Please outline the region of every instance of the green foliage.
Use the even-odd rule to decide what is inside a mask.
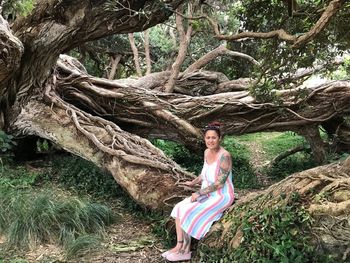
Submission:
[[[172,218],[168,217],[164,217],[164,215],[158,215],[153,213],[147,218],[150,223],[151,221],[152,229],[152,233],[161,238],[162,243],[166,248],[170,248],[174,246],[174,243],[176,243],[176,238],[175,229],[170,229],[169,226],[170,225],[174,227],[173,222],[174,222]],[[168,223],[171,222],[170,224]]]
[[[286,158],[282,160],[278,163],[270,168],[265,170],[264,172],[271,178],[277,180],[283,179],[284,178],[291,174],[312,168],[316,166],[314,159],[311,154],[305,153],[297,153],[293,155]]]
[[[335,71],[331,71],[328,76],[330,78],[334,80],[343,80],[350,79],[350,56],[348,55],[344,55],[344,64],[338,67]]]
[[[249,159],[249,155],[246,147],[239,143],[235,138],[230,136],[226,136],[223,141],[222,145],[226,150],[230,152],[232,156],[233,166],[233,177],[234,185],[239,188],[254,188],[258,186],[257,179],[250,164]],[[172,159],[180,165],[190,171],[198,175],[200,174],[203,164],[203,156],[199,156],[195,154],[191,153],[183,146],[174,142],[161,140],[154,140],[153,144],[159,148],[164,151],[167,156]]]
[[[296,134],[292,132],[286,132],[282,133],[276,132],[264,132],[262,133],[248,134],[240,136],[239,140],[249,143],[250,141],[254,141],[262,146],[263,153],[263,157],[266,161],[270,161],[278,155],[283,152],[300,145],[304,145],[307,149],[308,145],[303,137]],[[273,179],[281,179],[293,173],[308,169],[316,166],[313,157],[309,151],[296,153],[284,159],[278,163],[274,166],[265,169],[260,172],[264,174]]]
[[[98,197],[110,198],[115,197],[121,192],[125,193],[117,184],[111,174],[102,170],[92,163],[78,157],[69,155],[67,156],[57,156],[51,160],[49,168],[41,175],[41,179],[43,182],[48,181],[53,181],[65,187],[76,191],[82,194],[89,194]]]
[[[26,188],[32,186],[36,183],[38,178],[40,177],[40,173],[27,171],[25,167],[16,165],[18,166],[13,167],[10,165],[6,163],[4,163],[1,168],[0,175],[0,187],[6,186],[7,187],[15,187]]]
[[[295,49],[291,48],[291,44],[277,39],[258,39],[246,40],[243,46],[240,42],[230,43],[230,48],[250,55],[260,62],[262,66],[253,69],[256,77],[262,80],[256,87],[257,98],[262,101],[270,101],[262,98],[270,96],[269,91],[273,88],[290,88],[289,80],[282,83],[273,83],[273,79],[283,77],[287,77],[295,72],[298,68],[307,67],[312,67],[314,63],[327,65],[329,61],[333,61],[336,56],[341,55],[345,51],[349,49],[349,41],[347,41],[349,34],[349,17],[346,12],[347,7],[344,6],[325,29],[317,35],[316,39],[301,48]],[[298,4],[294,11],[298,13],[298,15],[289,14],[288,6],[286,1],[251,0],[239,1],[239,4],[226,5],[231,9],[228,12],[230,19],[237,19],[240,23],[240,31],[261,32],[267,32],[279,29],[283,29],[290,34],[297,36],[309,31],[319,18],[319,11],[324,9],[328,3],[325,1],[297,1]],[[330,48],[330,43],[336,47]],[[265,79],[270,80],[267,84]]]
[[[236,231],[240,229],[244,237],[241,244],[237,249],[231,249],[229,245],[229,241],[223,242],[223,248],[216,250],[211,249],[202,243],[199,249],[202,262],[235,262],[239,263],[252,262],[314,262],[314,249],[310,243],[310,226],[312,221],[310,216],[303,206],[298,194],[294,193],[285,201],[280,201],[273,206],[258,206],[251,210],[249,206],[241,206],[236,208],[236,215],[240,214],[242,217],[226,214],[226,219],[232,220],[231,234],[229,238],[233,238]],[[281,196],[281,200],[285,199],[285,196]]]
[[[246,146],[242,144],[235,138],[231,136],[226,136],[223,141],[222,145],[226,150],[230,152],[232,157],[233,177],[233,182],[236,187],[241,189],[250,188],[257,188],[259,185],[256,176],[250,163],[250,159],[249,152]]]
[[[294,154],[282,160],[278,163],[265,171],[264,171],[270,178],[275,179],[281,179],[293,173],[302,171],[317,166],[312,156],[309,151],[302,151]],[[270,160],[275,157],[282,152],[300,145],[304,145],[307,149],[308,145],[304,138],[292,132],[285,132],[278,135],[272,139],[267,141],[263,142],[263,148],[267,156]]]
[[[153,144],[157,147],[161,149],[166,155],[184,168],[193,173],[197,175],[199,175],[200,174],[203,163],[203,156],[199,156],[195,154],[189,152],[189,150],[182,145],[175,142],[162,140],[161,139],[157,139],[152,141]]]
[[[7,0],[9,1],[4,1],[3,8],[3,12],[6,18],[10,13],[13,16],[11,17],[23,16],[27,16],[33,10],[34,6],[34,0]]]
[[[275,91],[277,87],[277,83],[276,83],[271,79],[264,79],[264,81],[249,87],[249,90],[253,97],[259,102],[271,102],[276,101],[277,97],[274,91]]]
[[[2,260],[2,256],[0,254],[0,263],[28,263],[28,261],[24,259],[18,258],[17,257],[13,259],[3,258],[7,260],[5,261],[6,260]]]
[[[16,145],[16,144],[13,140],[13,136],[11,135],[6,134],[4,131],[0,130],[0,149],[2,152],[6,152],[11,150],[14,145]]]
[[[50,150],[50,146],[48,140],[44,139],[42,140],[38,139],[37,142],[37,152],[40,152],[38,153],[43,152],[41,153],[48,152]]]
[[[271,135],[272,137],[268,136],[264,138],[262,138],[261,143],[263,147],[263,149],[266,153],[267,158],[271,159],[275,157],[282,152],[297,146],[300,145],[307,145],[306,141],[305,141],[304,137],[298,135],[292,132],[284,132],[282,133],[272,133]]]
[[[113,177],[109,172],[102,170],[92,163],[76,156],[67,155],[65,156],[55,156],[55,158],[50,161],[50,166],[39,177],[37,181],[43,183],[54,183],[81,195],[89,195],[95,198],[108,199],[114,200],[119,199],[121,207],[125,208],[141,217],[147,217],[150,213],[143,208],[134,201],[131,198],[127,192],[118,185]]]
[[[100,247],[102,238],[105,234],[105,228],[116,220],[116,218],[111,209],[103,205],[84,199],[66,195],[66,194],[50,187],[52,186],[47,184],[45,190],[38,190],[37,184],[43,184],[43,180],[54,179],[48,175],[35,172],[29,172],[24,167],[18,166],[12,167],[7,163],[5,163],[0,178],[0,235],[6,236],[6,243],[0,245],[0,263],[2,258],[10,258],[14,256],[12,251],[25,250],[34,245],[49,243],[55,243],[64,247],[66,252],[66,258],[69,259],[79,256],[89,251]],[[21,262],[14,258],[10,261],[5,262]],[[112,185],[116,185],[114,181]]]

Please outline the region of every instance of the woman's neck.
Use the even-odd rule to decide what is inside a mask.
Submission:
[[[221,147],[219,145],[217,148],[209,149],[209,150],[212,154],[216,154],[220,151]]]

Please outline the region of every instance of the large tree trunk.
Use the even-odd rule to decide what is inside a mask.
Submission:
[[[45,0],[37,3],[32,13],[26,17],[15,21],[12,28],[13,33],[1,17],[0,32],[4,39],[1,43],[9,56],[0,66],[1,114],[5,128],[17,135],[36,135],[51,140],[65,149],[109,170],[120,184],[124,187],[137,202],[153,209],[166,209],[166,202],[171,206],[176,200],[177,196],[181,198],[186,191],[182,188],[173,189],[175,184],[179,181],[188,179],[190,175],[176,164],[164,156],[165,155],[146,140],[122,130],[115,124],[87,113],[60,99],[57,95],[57,83],[65,83],[61,78],[56,81],[56,73],[54,67],[60,54],[72,49],[82,43],[116,33],[125,33],[143,30],[167,19],[182,1],[176,0],[163,2],[131,0],[124,3],[104,1],[89,1],[85,0],[73,1]],[[87,106],[84,101],[77,106]],[[85,70],[80,66],[81,72]]]
[[[294,256],[289,242],[298,242],[292,239],[303,237],[304,243],[297,244],[301,251],[306,244],[312,246],[314,255],[304,254],[304,262],[310,260],[310,255],[318,263],[317,256],[332,256],[337,260],[347,262],[350,258],[349,250],[350,238],[350,157],[342,164],[334,164],[322,166],[295,174],[261,192],[253,193],[240,199],[233,205],[220,222],[216,223],[207,236],[199,246],[199,251],[197,259],[201,258],[201,262],[216,262],[214,257],[225,262],[232,262],[241,255],[242,262],[252,262],[250,257],[255,253],[248,253],[255,248],[256,258],[274,260],[280,263],[284,257],[290,259]],[[259,250],[262,246],[266,249]],[[293,216],[291,213],[298,213]],[[246,254],[241,253],[246,250]]]
[[[109,170],[117,180],[137,202],[153,209],[166,209],[166,203],[171,204],[189,192],[177,186],[178,181],[189,179],[190,175],[167,158],[144,138],[164,138],[179,141],[198,150],[201,146],[202,136],[201,130],[209,121],[218,120],[225,124],[224,134],[240,134],[268,130],[296,130],[301,126],[315,126],[333,118],[349,115],[350,81],[329,82],[316,88],[303,88],[304,97],[297,96],[301,89],[275,91],[284,103],[278,104],[257,102],[249,93],[247,86],[250,80],[237,81],[241,91],[234,91],[238,86],[221,73],[195,70],[207,60],[198,63],[187,73],[179,75],[175,82],[174,93],[163,93],[158,91],[163,89],[172,72],[154,73],[139,79],[109,80],[95,78],[87,74],[82,66],[77,61],[65,56],[58,60],[60,54],[70,50],[82,43],[116,33],[127,33],[145,29],[166,19],[184,0],[160,1],[124,1],[128,5],[110,6],[113,1],[92,1],[83,0],[73,1],[47,0],[38,2],[32,14],[15,22],[11,31],[2,18],[0,32],[2,37],[1,48],[7,50],[0,67],[1,114],[5,128],[17,135],[36,135],[53,141],[65,149]],[[216,52],[214,57],[228,51]],[[343,131],[342,136],[347,137],[349,133]],[[339,134],[344,130],[338,129]]]
[[[137,202],[146,207],[157,210],[168,210],[175,202],[184,197],[185,192],[183,188],[174,186],[181,181],[191,179],[191,175],[180,168],[177,164],[165,157],[163,153],[146,140],[126,132],[113,123],[86,113],[68,104],[61,100],[48,90],[46,94],[48,103],[38,100],[30,100],[26,105],[22,105],[22,110],[11,127],[13,132],[18,134],[35,135],[47,139],[60,146],[67,151],[88,160],[109,171],[115,179],[130,195]]]

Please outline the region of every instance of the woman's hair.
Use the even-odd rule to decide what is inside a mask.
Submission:
[[[221,131],[220,127],[222,126],[221,123],[217,122],[213,122],[209,123],[206,127],[205,125],[204,131],[204,135],[207,131],[211,130],[215,131],[218,135],[220,138],[221,136]]]

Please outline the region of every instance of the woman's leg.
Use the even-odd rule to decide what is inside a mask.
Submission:
[[[172,253],[168,253],[165,257],[167,260],[172,262],[179,261],[187,261],[191,259],[191,253],[190,249],[191,241],[191,236],[181,229],[182,234],[181,235],[183,239],[183,242],[181,243],[181,247],[177,252],[175,251]]]
[[[183,243],[180,251],[179,252],[183,254],[189,253],[190,252],[191,240],[191,236],[185,232],[185,231],[181,229],[182,231]]]
[[[183,237],[183,230],[182,230],[179,218],[175,218],[176,233],[177,237],[177,242],[176,246],[172,249],[171,248],[171,252],[176,252],[180,251],[183,246],[184,242]]]

